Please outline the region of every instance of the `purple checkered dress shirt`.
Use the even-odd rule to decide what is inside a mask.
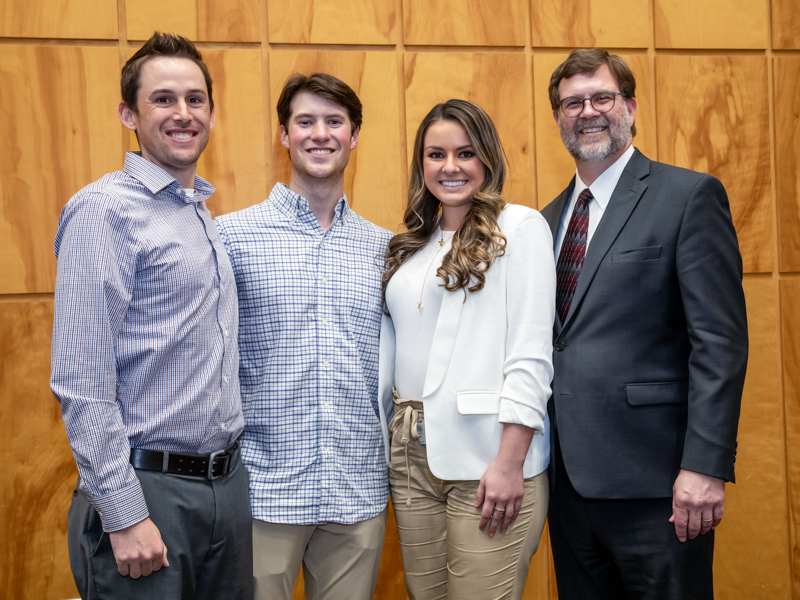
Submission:
[[[52,352],[51,388],[60,402],[66,430],[80,474],[81,486],[100,515],[105,531],[117,531],[149,516],[136,474],[128,462],[131,447],[186,452],[210,452],[227,446],[239,436],[243,427],[238,376],[239,359],[237,347],[238,311],[235,283],[231,265],[205,203],[215,189],[197,176],[194,197],[188,196],[175,179],[136,153],[127,153],[123,171],[111,173],[77,193],[62,210],[54,247],[58,260]]]

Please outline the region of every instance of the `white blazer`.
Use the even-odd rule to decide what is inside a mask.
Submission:
[[[548,224],[537,211],[518,205],[508,205],[499,216],[498,225],[507,240],[505,255],[495,260],[487,273],[484,288],[478,292],[465,294],[463,290],[444,293],[425,377],[423,397],[426,441],[429,467],[434,475],[445,480],[479,480],[498,453],[504,423],[520,423],[536,430],[523,467],[524,478],[530,478],[544,471],[549,463],[549,421],[546,409],[552,378],[552,337],[555,312],[555,271],[552,236]],[[383,424],[387,463],[389,458],[388,424],[393,412],[392,391],[395,369],[395,334],[391,318],[384,316],[381,330],[379,384],[380,417]]]

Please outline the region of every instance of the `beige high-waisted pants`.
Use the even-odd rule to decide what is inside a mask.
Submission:
[[[516,521],[504,535],[498,529],[493,539],[478,529],[482,509],[474,507],[479,481],[443,481],[434,476],[428,467],[426,449],[417,439],[416,422],[423,419],[422,401],[395,398],[394,415],[390,425],[391,449],[389,476],[407,587],[411,600],[432,600],[436,599],[469,600],[520,599],[522,594],[531,559],[538,547],[548,509],[548,484],[546,472],[524,481],[523,505]]]

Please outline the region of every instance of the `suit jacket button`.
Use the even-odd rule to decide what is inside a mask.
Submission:
[[[566,346],[565,345],[563,342],[557,342],[555,346],[555,349],[560,352],[564,350]]]

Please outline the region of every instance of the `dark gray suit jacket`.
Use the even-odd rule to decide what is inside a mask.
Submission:
[[[590,243],[570,310],[562,324],[557,316],[554,331],[554,382],[550,409],[565,467],[575,490],[586,498],[622,499],[668,497],[681,467],[733,482],[737,431],[748,350],[748,343],[741,257],[725,191],[720,182],[711,176],[651,161],[636,149],[619,181]],[[573,191],[574,181],[542,211],[556,239],[561,217]]]

